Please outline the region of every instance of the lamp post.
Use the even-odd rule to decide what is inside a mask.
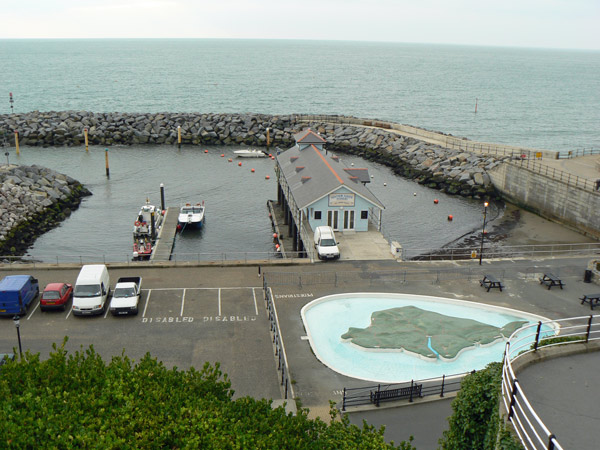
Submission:
[[[19,348],[19,354],[22,359],[22,348],[20,334],[20,319],[18,314],[17,314],[13,317],[13,321],[15,325],[17,332]]]
[[[489,202],[485,200],[484,205],[483,220],[483,224],[481,240],[481,245],[479,257],[479,265],[483,264],[482,263],[483,248],[484,242],[485,229],[486,219],[487,207],[489,206]]]

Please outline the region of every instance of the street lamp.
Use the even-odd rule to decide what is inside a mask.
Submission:
[[[20,319],[18,314],[17,314],[13,317],[13,321],[15,325],[17,332],[19,348],[19,352],[21,359],[22,357],[22,348],[20,334]]]
[[[484,205],[483,220],[483,224],[481,240],[481,245],[479,259],[479,265],[483,264],[482,263],[483,248],[484,242],[485,229],[487,208],[489,206],[489,202],[485,200]]]

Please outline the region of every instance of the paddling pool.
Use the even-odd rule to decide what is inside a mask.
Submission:
[[[472,302],[439,297],[389,293],[351,293],[331,295],[317,299],[304,306],[301,313],[309,342],[316,357],[330,369],[349,377],[383,383],[396,383],[455,375],[484,368],[488,363],[502,360],[506,340],[502,339],[486,346],[476,344],[463,350],[452,360],[447,360],[437,357],[437,352],[430,346],[434,355],[428,358],[402,349],[365,348],[354,344],[347,339],[340,338],[352,327],[365,328],[370,326],[372,313],[398,307],[413,306],[423,310],[461,319],[470,319],[499,328],[513,321],[527,321],[525,325],[550,320],[545,317],[507,308]],[[543,325],[542,331],[545,337],[557,334],[558,326]],[[535,335],[528,338],[533,342]]]

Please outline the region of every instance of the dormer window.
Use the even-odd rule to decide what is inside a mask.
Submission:
[[[299,172],[301,171],[306,167],[304,166],[296,166],[295,170],[297,171],[295,172]]]

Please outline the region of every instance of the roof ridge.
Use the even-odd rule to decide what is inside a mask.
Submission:
[[[344,185],[344,181],[341,178],[317,148],[314,144],[311,144],[311,146],[315,151],[330,170],[341,184]]]

